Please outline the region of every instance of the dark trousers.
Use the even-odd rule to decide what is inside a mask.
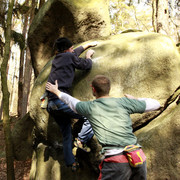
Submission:
[[[48,102],[48,107],[47,109],[48,111],[55,120],[60,127],[63,137],[63,148],[64,158],[67,166],[73,164],[75,161],[74,155],[72,153],[72,135],[71,122],[71,118],[79,119],[83,117],[75,113],[63,102],[59,99],[55,99]]]
[[[116,162],[113,160],[112,159],[112,163],[110,159],[109,161],[103,160],[100,165],[100,174],[98,180],[144,180],[148,179],[146,177],[147,172],[146,165],[146,161],[144,161],[144,162],[141,166],[137,167],[131,167],[129,164],[127,159],[125,155],[121,155],[119,156],[118,157],[118,162]]]
[[[63,146],[64,152],[63,150],[64,156],[64,160],[65,158],[66,165],[72,165],[70,164],[74,163],[75,159],[72,153],[72,138],[71,121],[72,117],[74,119],[83,119],[84,122],[80,133],[79,132],[78,137],[81,141],[86,143],[87,141],[91,139],[94,134],[91,126],[88,120],[84,117],[78,114],[77,114],[68,107],[64,102],[59,99],[49,100],[47,110],[55,120],[60,127],[63,137]]]

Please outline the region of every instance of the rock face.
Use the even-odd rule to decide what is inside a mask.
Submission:
[[[14,155],[16,160],[23,160],[30,159],[32,155],[33,150],[32,146],[33,142],[33,138],[32,134],[34,126],[34,121],[30,118],[29,113],[20,120],[18,120],[14,128],[13,127],[12,135],[14,151]]]
[[[103,37],[110,35],[110,22],[108,9],[109,1],[107,0],[92,0],[88,1],[78,0],[74,1],[70,0],[50,0],[45,3],[36,16],[33,21],[30,28],[28,39],[33,65],[35,72],[36,77],[53,54],[53,45],[55,40],[59,37],[67,37],[73,41],[74,43],[78,43],[86,41],[90,39],[98,38]]]
[[[74,87],[73,94],[76,97],[82,100],[92,99],[93,97],[90,89],[83,85],[85,84],[90,85],[91,81],[96,74],[104,74],[110,77],[112,82],[111,95],[114,96],[121,96],[127,93],[137,96],[145,97],[149,96],[157,99],[163,102],[178,86],[180,81],[179,77],[180,73],[179,69],[180,67],[179,53],[174,43],[171,39],[166,36],[155,33],[149,33],[137,32],[135,33],[128,33],[109,37],[105,40],[99,41],[99,45],[95,48],[94,48],[96,52],[93,58],[94,63],[93,68],[86,78],[80,80],[81,74],[77,75],[77,80]]]
[[[178,106],[176,105],[168,110],[167,110],[159,117],[150,123],[149,125],[142,129],[138,131],[137,132],[136,134],[141,144],[142,145],[147,158],[148,179],[151,180],[160,180],[158,179],[165,180],[163,179],[172,180],[170,179],[176,180],[180,179],[180,152],[179,154],[180,149],[179,145],[180,141],[180,103]]]
[[[180,55],[174,43],[169,37],[154,33],[134,32],[136,33],[127,33],[115,36],[108,37],[104,40],[99,40],[99,45],[93,49],[96,52],[93,58],[93,69],[89,72],[77,71],[75,81],[73,88],[73,96],[81,100],[91,100],[94,98],[91,94],[90,84],[95,75],[99,74],[103,74],[109,77],[112,83],[111,95],[116,97],[122,96],[125,94],[131,94],[137,97],[148,97],[158,99],[162,106],[166,100],[180,84]],[[179,134],[180,126],[179,105],[174,105],[173,109],[167,110],[162,115],[158,117],[146,127],[136,132],[139,138],[140,142],[143,146],[148,159],[148,171],[149,169],[148,179],[178,179],[180,175],[178,170],[179,166],[179,147],[178,145],[180,141]],[[60,133],[56,124],[49,116],[46,110],[40,108],[40,96],[44,93],[46,81],[50,71],[51,65],[51,61],[50,60],[43,69],[36,80],[32,93],[30,104],[30,117],[34,120],[37,132],[36,135],[40,142],[50,145],[51,143],[56,141],[61,142]],[[84,175],[79,179],[96,179],[98,174],[97,165],[100,158],[98,155],[98,150],[96,146],[90,154],[84,156],[80,153],[79,157],[82,161],[82,165],[88,162],[90,166],[83,165],[84,171],[89,172],[89,168],[92,168],[92,178]],[[142,116],[137,115],[132,117],[134,122]],[[44,148],[41,144],[42,152],[44,152]],[[34,161],[38,161],[37,157]],[[56,163],[55,167],[59,167]],[[92,144],[97,146],[97,143]],[[62,169],[66,168],[61,166]]]

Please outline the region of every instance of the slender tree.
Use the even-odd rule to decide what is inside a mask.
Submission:
[[[7,76],[6,74],[7,70],[7,66],[9,58],[10,50],[11,31],[12,16],[14,3],[14,0],[9,0],[9,4],[7,17],[6,26],[5,37],[5,41],[4,56],[3,61],[1,65],[1,79],[2,83],[3,101],[3,127],[5,136],[6,152],[7,171],[7,179],[9,180],[13,180],[15,179],[14,170],[14,162],[13,151],[11,135],[10,121],[9,114],[9,95],[7,83]]]
[[[170,25],[169,29],[171,30],[170,32],[172,37],[173,35],[173,39],[178,43],[180,40],[180,24],[179,20],[180,14],[180,2],[176,0],[177,1],[173,0],[169,0],[169,13]]]
[[[1,25],[2,29],[5,29],[5,17],[7,6],[5,2],[5,0],[0,0],[0,27]],[[0,34],[0,65],[1,65],[3,58],[4,47],[5,43],[4,45],[2,34],[1,35],[2,31]],[[0,109],[0,119],[2,119],[2,109],[3,101],[1,98]],[[0,95],[2,96],[2,93],[0,92],[1,94]]]
[[[1,65],[3,57],[3,52],[4,44],[2,40],[1,41],[1,36],[0,39],[0,65]],[[2,118],[2,108],[3,110],[2,106],[3,106],[2,94],[0,91],[0,121]],[[0,83],[0,89],[1,87],[1,81]],[[1,77],[1,73],[0,72],[0,77]],[[1,79],[1,78],[0,78],[0,79]]]
[[[24,75],[23,91],[22,106],[22,116],[24,116],[27,112],[28,102],[30,90],[30,86],[32,74],[32,66],[30,52],[28,45],[27,44],[26,51],[26,58],[24,72],[25,72]],[[29,23],[29,25],[28,23],[26,28],[27,30],[29,26],[30,26],[32,21],[34,17],[35,12],[36,2],[37,1],[33,0],[31,2],[31,7],[28,15]],[[28,0],[26,1],[28,4],[29,6],[30,1]]]
[[[39,6],[39,10],[45,2],[45,0],[40,0]]]
[[[153,11],[152,16],[152,22],[154,30],[154,31],[159,33],[166,34],[168,35],[169,33],[169,21],[168,0],[152,0],[152,7]]]
[[[18,116],[22,118],[25,114],[24,112],[25,112],[26,107],[24,106],[23,99],[23,93],[24,77],[24,73],[23,75],[24,69],[24,64],[25,58],[24,60],[25,49],[23,48],[24,49],[20,49],[20,60],[19,75],[18,92]],[[23,15],[23,19],[24,23],[23,30],[22,34],[25,40],[27,34],[28,20],[29,16],[29,12],[27,12],[27,13]],[[28,6],[29,5],[29,1],[26,1],[25,4],[26,5]]]

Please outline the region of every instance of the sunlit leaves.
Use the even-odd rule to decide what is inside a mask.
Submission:
[[[142,3],[138,4],[133,3],[133,1],[119,0],[111,0],[110,3],[110,15],[112,27],[113,34],[121,33],[123,31],[129,29],[136,29],[145,31],[145,30],[149,31],[152,29],[151,20],[151,5],[150,7],[149,3]]]

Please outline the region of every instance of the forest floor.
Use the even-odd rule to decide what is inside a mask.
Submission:
[[[23,161],[16,161],[15,159],[14,163],[15,179],[18,180],[27,180],[29,179],[29,175],[31,163],[31,160]],[[0,123],[0,180],[5,180],[7,179],[6,168],[6,164],[5,151],[5,147],[4,134],[2,120]],[[13,127],[13,122],[12,125]]]

